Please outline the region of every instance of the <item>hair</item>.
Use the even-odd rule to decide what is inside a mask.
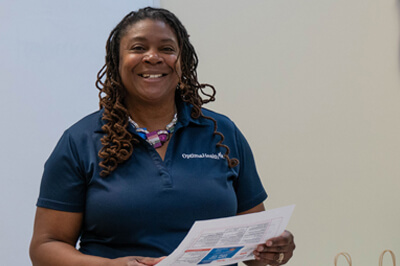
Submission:
[[[99,100],[100,109],[104,108],[103,119],[107,122],[101,127],[105,134],[101,140],[103,146],[98,154],[102,161],[98,164],[103,169],[100,173],[101,177],[106,177],[122,163],[129,159],[132,154],[134,146],[139,141],[127,130],[129,123],[129,117],[127,109],[124,104],[124,100],[126,95],[126,90],[123,85],[119,72],[119,57],[120,41],[133,24],[139,21],[146,19],[161,21],[169,25],[176,35],[179,47],[179,53],[177,61],[180,60],[182,73],[177,88],[183,101],[192,105],[191,117],[196,119],[201,116],[214,122],[214,130],[213,135],[219,135],[220,139],[216,146],[226,148],[224,156],[228,162],[228,166],[232,168],[238,165],[239,160],[229,158],[230,149],[227,145],[223,144],[224,139],[224,135],[217,131],[217,121],[211,117],[204,116],[201,109],[202,105],[215,100],[216,89],[210,84],[201,84],[198,82],[197,73],[198,58],[194,48],[189,40],[189,36],[185,28],[176,16],[166,9],[148,7],[128,13],[111,32],[106,44],[106,49],[105,64],[100,70],[97,75],[96,86],[99,90]],[[207,86],[211,92],[205,90]],[[200,93],[206,97],[201,97]]]

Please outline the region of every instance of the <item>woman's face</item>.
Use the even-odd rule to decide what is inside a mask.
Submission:
[[[123,84],[127,91],[127,104],[147,103],[156,104],[165,103],[169,101],[174,102],[175,91],[181,74],[180,64],[177,60],[179,53],[179,47],[177,38],[170,26],[161,21],[148,19],[137,22],[130,27],[121,39],[120,44],[119,72]]]

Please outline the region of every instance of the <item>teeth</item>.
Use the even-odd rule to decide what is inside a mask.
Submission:
[[[157,78],[162,77],[162,74],[142,74],[141,76],[145,78]]]

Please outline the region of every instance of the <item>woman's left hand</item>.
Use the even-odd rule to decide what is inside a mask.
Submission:
[[[256,260],[266,264],[275,266],[284,264],[288,262],[293,255],[293,252],[295,248],[294,238],[292,234],[288,231],[284,231],[280,236],[267,240],[265,244],[258,245],[254,252],[253,252],[255,256]]]

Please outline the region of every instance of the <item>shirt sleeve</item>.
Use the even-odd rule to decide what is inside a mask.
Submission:
[[[39,198],[37,202],[37,206],[56,210],[72,212],[83,212],[84,210],[86,194],[86,184],[84,176],[80,169],[78,156],[76,148],[71,138],[70,134],[66,130],[45,164],[44,171],[41,182]]]
[[[236,134],[237,144],[239,156],[239,173],[234,185],[235,185],[238,203],[238,213],[246,211],[260,204],[267,198],[267,194],[263,186],[257,171],[253,154],[249,145],[247,141],[244,136],[236,126]]]

